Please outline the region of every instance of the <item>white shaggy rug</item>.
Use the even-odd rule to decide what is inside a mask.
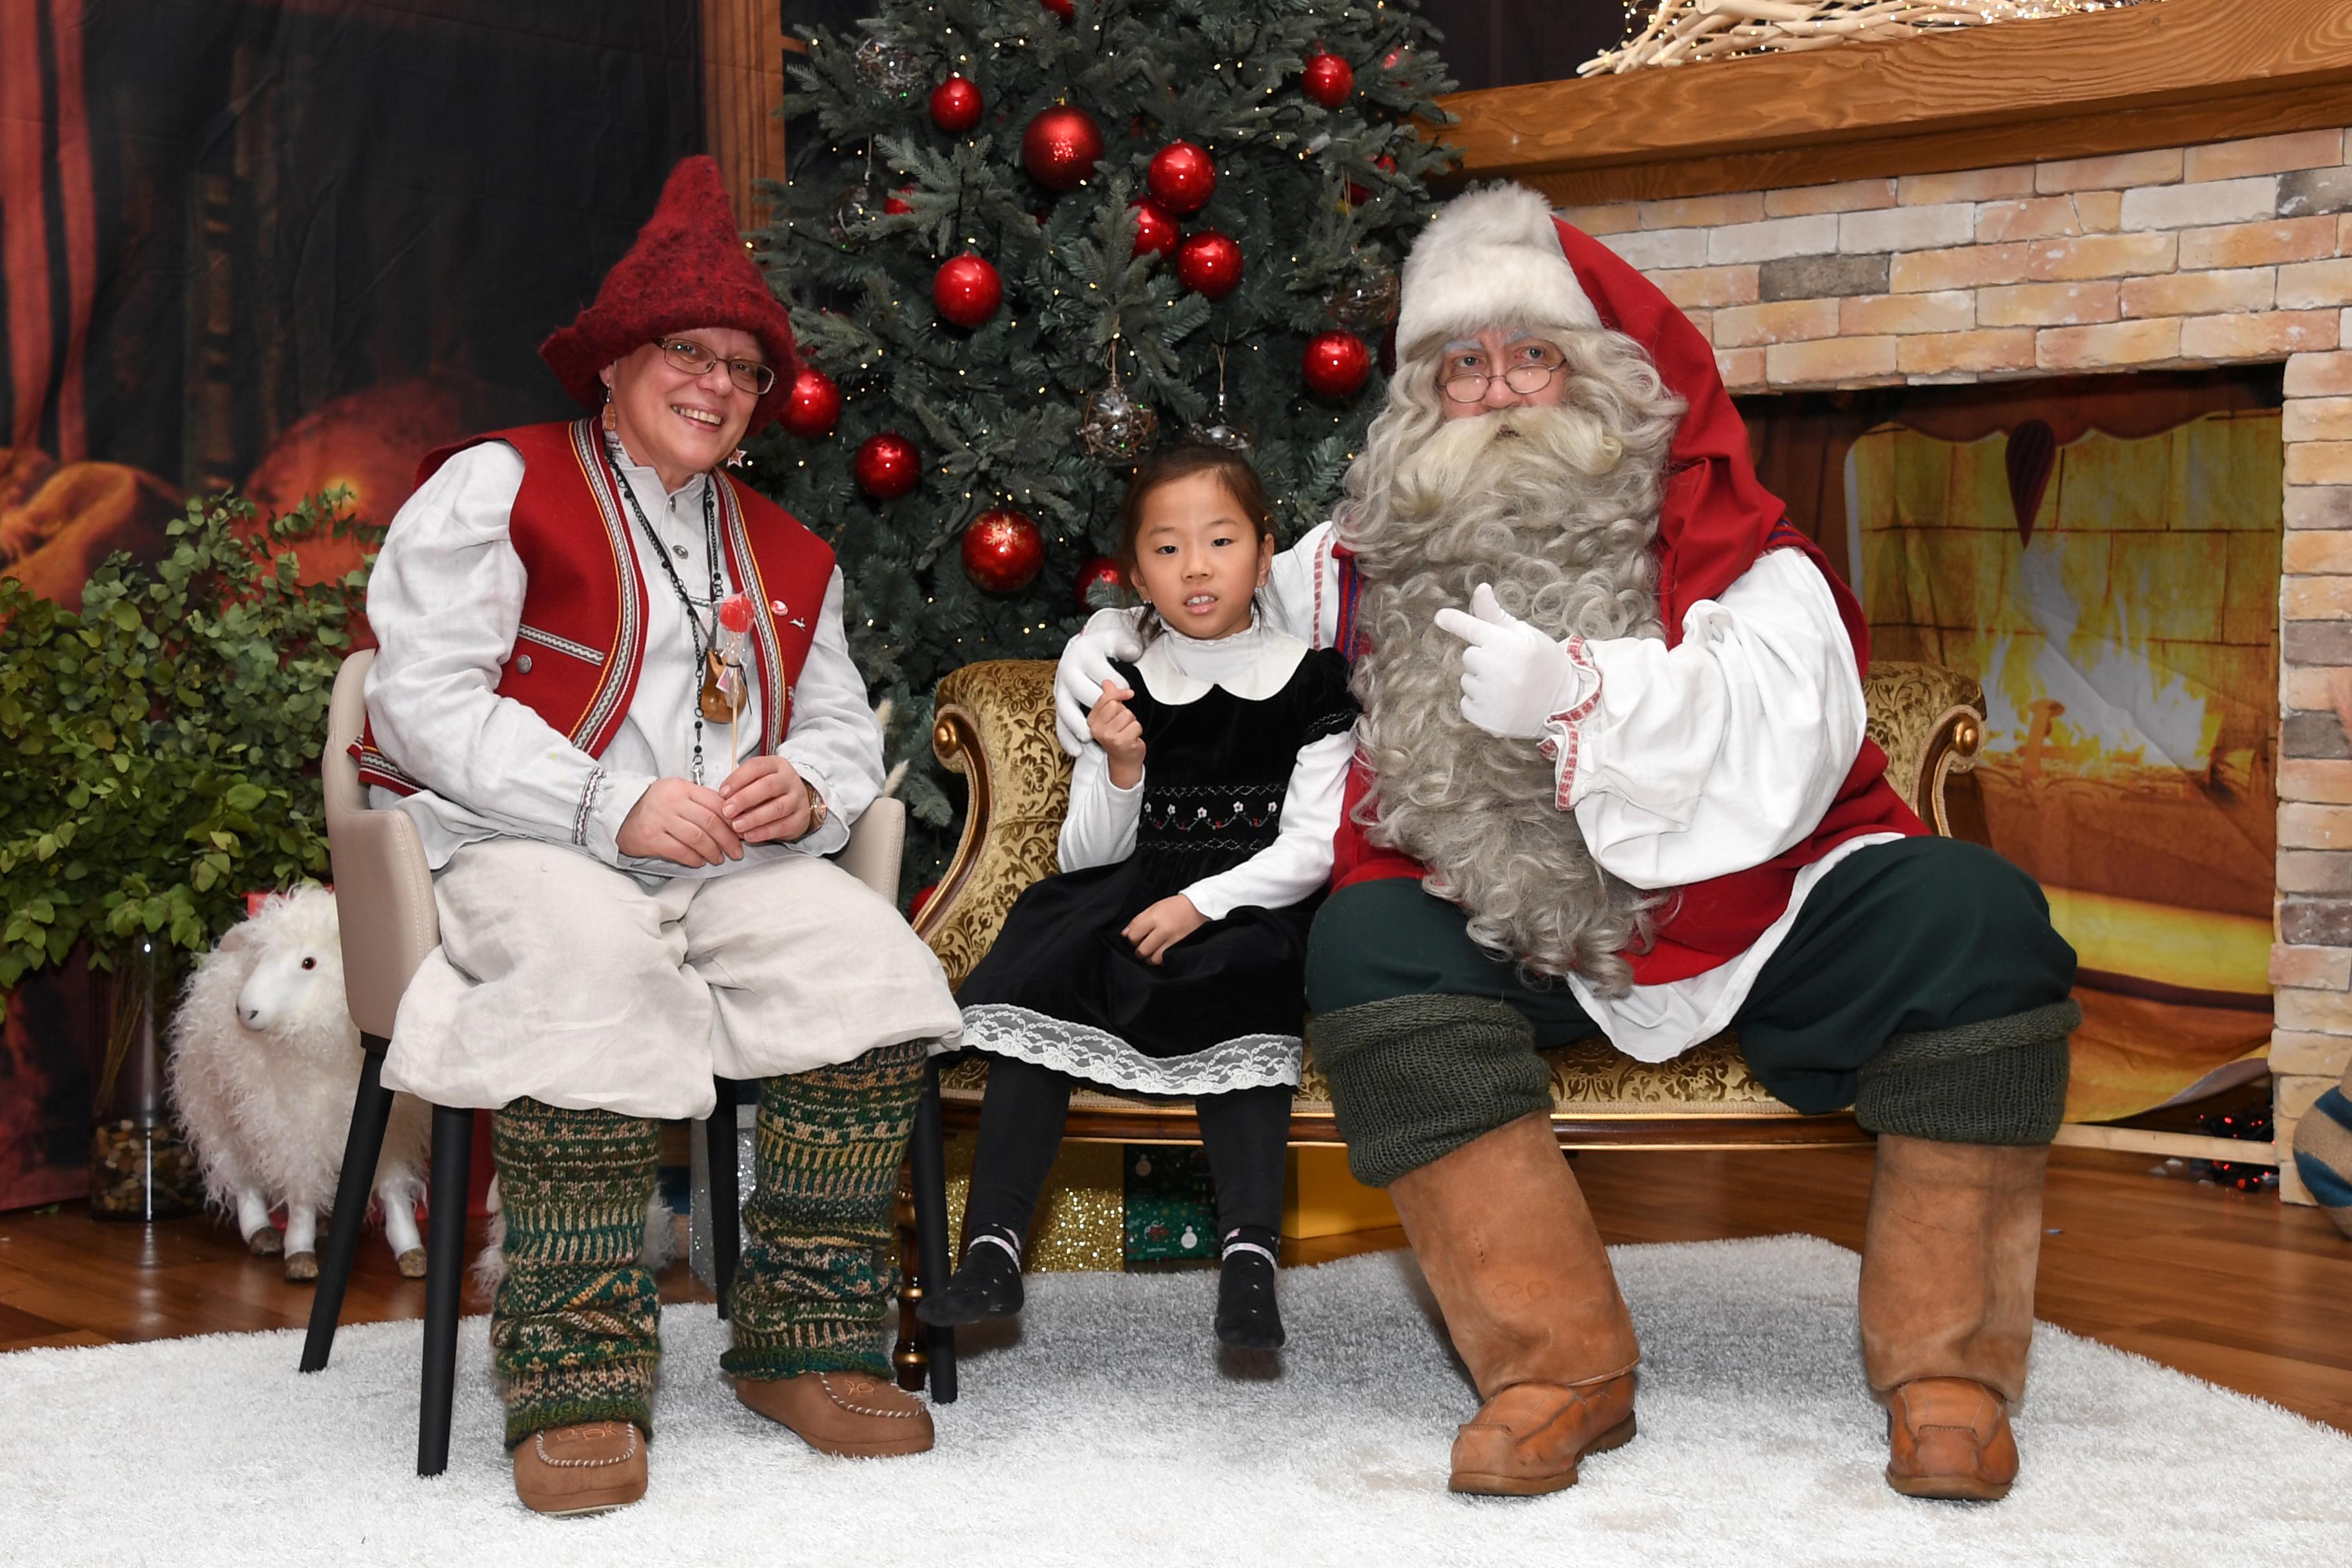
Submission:
[[[1444,1490],[1451,1431],[1476,1403],[1431,1323],[1418,1277],[1403,1254],[1374,1255],[1283,1275],[1291,1346],[1275,1363],[1220,1363],[1207,1331],[1214,1282],[1206,1272],[1036,1279],[1023,1334],[966,1353],[962,1399],[938,1411],[939,1448],[916,1458],[856,1462],[824,1459],[736,1404],[715,1367],[723,1331],[708,1307],[667,1310],[650,1498],[636,1508],[586,1521],[541,1521],[513,1501],[480,1319],[465,1325],[451,1469],[432,1481],[413,1475],[418,1324],[346,1328],[326,1373],[298,1375],[299,1334],[279,1332],[0,1355],[0,1561],[45,1564],[2332,1564],[2352,1563],[2352,1437],[2045,1325],[2037,1331],[2033,1389],[2016,1420],[2025,1474],[2007,1502],[1988,1506],[1909,1501],[1883,1486],[1883,1414],[1864,1394],[1854,1342],[1855,1256],[1818,1239],[1781,1238],[1615,1249],[1621,1279],[1645,1346],[1636,1443],[1588,1462],[1580,1486],[1543,1500],[1465,1500]]]

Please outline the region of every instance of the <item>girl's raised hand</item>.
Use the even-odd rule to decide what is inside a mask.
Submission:
[[[1140,780],[1145,753],[1140,723],[1124,702],[1134,696],[1133,690],[1106,679],[1102,684],[1101,696],[1087,713],[1087,730],[1094,742],[1102,746],[1109,760],[1111,783],[1118,789],[1130,789]]]

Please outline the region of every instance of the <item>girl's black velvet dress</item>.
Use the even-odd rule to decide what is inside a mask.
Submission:
[[[1139,1092],[1193,1095],[1297,1081],[1304,1010],[1303,976],[1307,933],[1321,893],[1279,910],[1241,905],[1166,950],[1159,965],[1142,961],[1120,931],[1149,905],[1238,865],[1276,842],[1291,773],[1302,746],[1349,730],[1357,715],[1342,658],[1331,650],[1308,650],[1273,696],[1249,700],[1214,684],[1194,700],[1171,704],[1155,700],[1134,667],[1118,666],[1146,743],[1142,804],[1134,852],[1116,864],[1055,875],[1034,884],[1017,900],[998,939],[959,990],[967,1046],[1035,1062],[1080,1078]]]

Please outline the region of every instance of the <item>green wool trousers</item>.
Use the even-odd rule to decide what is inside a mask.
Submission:
[[[493,1140],[506,1223],[503,1279],[494,1307],[490,1342],[508,1405],[507,1441],[512,1447],[538,1429],[600,1420],[633,1420],[651,1434],[651,1399],[659,1352],[656,1281],[639,1259],[646,1216],[657,1173],[656,1122],[606,1111],[566,1110],[523,1099],[493,1113]],[[742,1213],[750,1236],[730,1300],[735,1344],[722,1357],[722,1369],[740,1377],[776,1379],[808,1372],[854,1370],[890,1375],[885,1320],[898,1287],[892,1201],[920,1086],[925,1042],[912,1039],[871,1050],[845,1064],[762,1080],[755,1124],[755,1193]]]
[[[2046,1144],[2059,1123],[2066,1081],[2066,1038],[2081,1017],[2070,996],[2076,955],[2051,926],[2045,900],[2032,879],[1990,850],[1954,839],[1915,837],[1859,849],[1832,868],[1811,890],[1733,1020],[1748,1069],[1778,1100],[1811,1114],[1853,1106],[1864,1128],[1946,1142]],[[1470,940],[1463,910],[1402,879],[1356,884],[1326,900],[1312,929],[1307,967],[1312,1052],[1330,1084],[1336,1117],[1358,1178],[1378,1186],[1531,1110],[1549,1109],[1549,1070],[1534,1052],[1600,1033],[1565,984],[1529,979]]]

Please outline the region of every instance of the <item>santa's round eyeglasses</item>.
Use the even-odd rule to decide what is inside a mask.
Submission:
[[[701,344],[684,339],[656,340],[667,362],[675,368],[698,377],[705,374],[723,357]],[[776,372],[762,362],[746,359],[725,359],[730,379],[736,387],[756,395],[765,395],[776,383]]]
[[[1522,357],[1500,374],[1500,378],[1512,392],[1524,396],[1541,391],[1564,366],[1564,354],[1549,345],[1528,345],[1519,351]],[[1484,399],[1495,376],[1481,371],[1465,371],[1446,374],[1441,384],[1445,397],[1457,404],[1475,404]]]

